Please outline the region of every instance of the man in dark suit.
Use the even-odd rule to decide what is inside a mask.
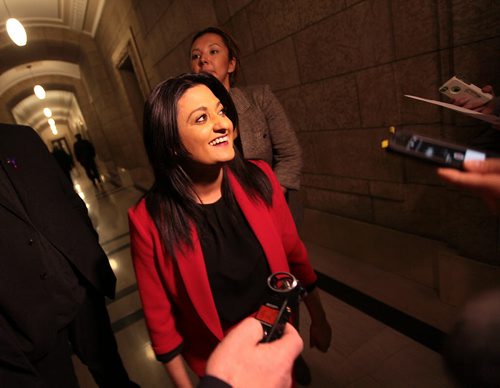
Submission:
[[[73,190],[71,185],[39,137],[30,127],[0,124],[0,387],[78,387],[71,360],[71,349],[87,365],[99,387],[132,387],[137,385],[130,381],[120,358],[105,305],[104,296],[114,297],[116,279],[88,216],[86,206]]]

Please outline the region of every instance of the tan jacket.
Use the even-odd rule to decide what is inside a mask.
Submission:
[[[231,88],[230,93],[236,107],[239,118],[239,126],[238,130],[243,147],[243,154],[246,159],[261,159],[267,162],[273,169],[281,185],[289,189],[299,190],[300,184],[300,178],[302,163],[301,150],[295,132],[290,123],[282,106],[268,85],[256,85],[243,88]]]

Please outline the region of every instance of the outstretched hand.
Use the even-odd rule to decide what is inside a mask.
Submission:
[[[494,104],[493,99],[486,103],[484,103],[480,100],[476,99],[471,99],[466,97],[462,98],[452,99],[452,103],[467,109],[471,109],[485,114],[492,114],[494,110]],[[495,96],[492,85],[486,85],[481,89],[483,92],[491,94]]]
[[[492,158],[484,161],[470,161],[464,162],[464,167],[465,171],[460,171],[448,168],[438,168],[438,175],[445,180],[458,186],[471,190],[480,196],[494,212],[500,213],[500,158]]]
[[[213,352],[208,361],[206,373],[218,378],[235,387],[290,387],[292,383],[291,375],[293,362],[303,349],[303,343],[298,333],[290,324],[286,324],[284,332],[281,338],[269,343],[260,343],[263,337],[263,329],[261,323],[254,318],[246,318],[226,336]]]
[[[327,352],[330,346],[331,342],[332,335],[332,331],[331,327],[326,319],[323,319],[318,322],[312,321],[310,328],[310,346],[311,348],[315,347],[322,352]]]

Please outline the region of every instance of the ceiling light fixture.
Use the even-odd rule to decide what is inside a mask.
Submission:
[[[52,116],[52,112],[51,109],[46,107],[46,108],[43,109],[43,114],[44,112],[45,117],[50,118]]]
[[[6,29],[9,36],[14,43],[19,46],[25,46],[27,42],[27,36],[26,31],[24,27],[20,21],[14,18],[12,18],[9,10],[5,1],[6,0],[2,0],[7,11],[8,17],[9,17],[6,23]]]
[[[29,70],[34,82],[36,84],[33,89],[36,96],[38,98],[42,100],[45,99],[46,95],[46,93],[44,89],[41,85],[38,84],[37,85],[31,69],[32,67],[31,63],[30,65],[26,65]]]

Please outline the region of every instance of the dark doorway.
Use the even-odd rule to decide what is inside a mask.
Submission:
[[[129,55],[126,55],[121,62],[118,67],[123,83],[124,88],[130,105],[138,123],[140,128],[142,122],[142,116],[144,104],[144,99],[136,73],[134,67],[133,63]]]

